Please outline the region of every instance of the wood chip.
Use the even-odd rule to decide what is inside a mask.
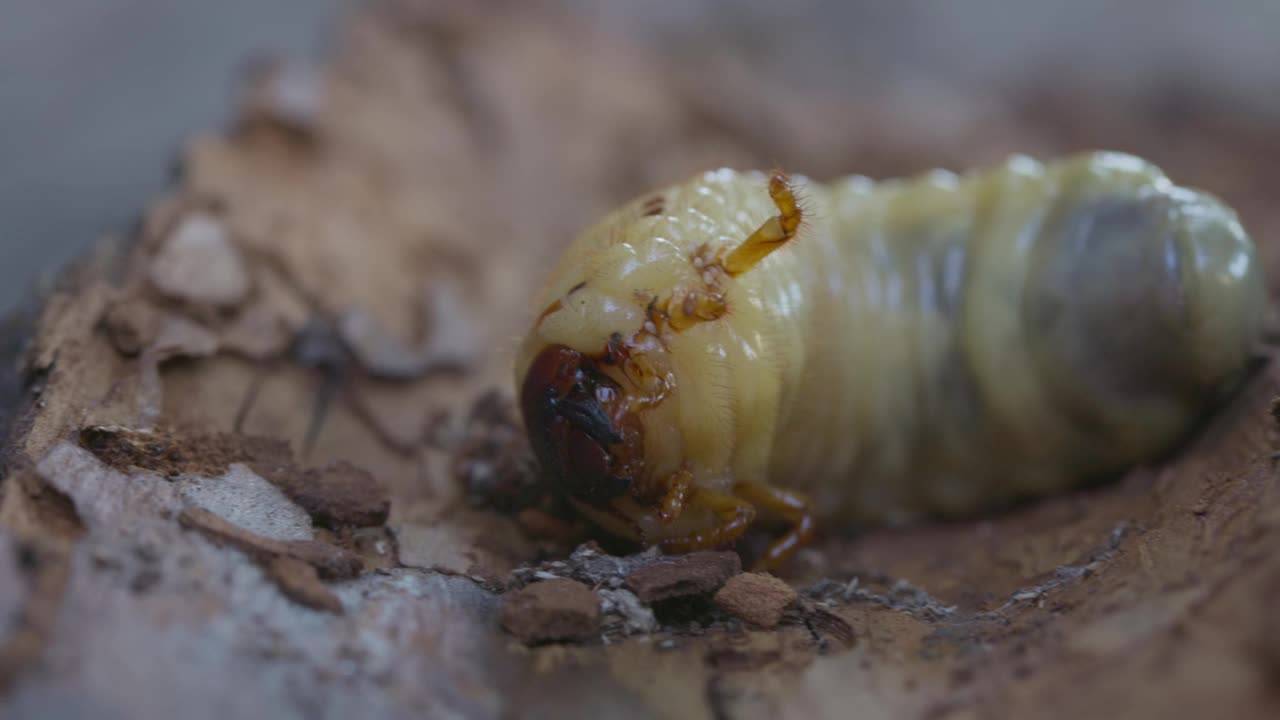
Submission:
[[[642,602],[649,603],[674,598],[714,592],[731,578],[741,572],[741,560],[736,553],[727,551],[719,552],[704,551],[665,558],[634,570],[625,577],[625,584]]]
[[[797,600],[797,592],[785,582],[771,575],[753,572],[740,574],[728,580],[714,597],[715,603],[725,610],[760,628],[769,629],[776,627],[781,620],[786,609]]]
[[[291,557],[282,556],[271,559],[266,565],[266,570],[284,594],[299,603],[315,609],[338,614],[343,613],[343,607],[338,597],[320,581],[316,568],[306,562]]]
[[[363,562],[355,555],[338,547],[324,542],[308,540],[280,541],[249,532],[202,508],[188,508],[180,513],[179,520],[183,526],[199,532],[215,543],[234,547],[246,553],[264,565],[279,557],[289,557],[306,563],[314,567],[320,575],[330,579],[347,579],[357,576],[363,570]]]
[[[385,523],[391,507],[388,487],[368,472],[345,461],[340,461],[318,470],[313,469],[298,473],[281,473],[272,478],[285,494],[309,513],[316,523],[323,525],[350,525],[362,527],[375,526]]]
[[[588,587],[576,581],[565,579],[553,579],[533,584],[506,595],[500,622],[506,630],[528,644],[559,641],[584,641],[594,637],[598,630],[601,618],[600,598]]]

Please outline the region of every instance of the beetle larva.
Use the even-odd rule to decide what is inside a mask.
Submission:
[[[1059,491],[1156,458],[1175,447],[1197,419],[1245,376],[1259,331],[1265,292],[1251,242],[1233,211],[1209,194],[1176,186],[1155,165],[1119,153],[1087,153],[1044,164],[1016,155],[998,168],[962,175],[938,171],[914,178],[875,182],[857,175],[825,185],[776,173],[716,171],[635,200],[586,231],[564,254],[536,307],[544,309],[522,345],[515,369],[521,407],[535,454],[573,505],[605,530],[674,552],[732,543],[764,512],[790,524],[761,561],[768,568],[811,539],[817,522],[885,523],[921,516],[957,516]]]

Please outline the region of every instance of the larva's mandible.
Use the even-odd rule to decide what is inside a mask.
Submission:
[[[1253,247],[1233,211],[1208,194],[1176,186],[1151,163],[1118,153],[1088,153],[1042,164],[1018,155],[997,168],[961,176],[943,172],[881,183],[855,176],[824,185],[782,175],[717,170],[638,199],[601,220],[569,247],[553,272],[515,366],[518,394],[531,443],[547,474],[582,513],[610,532],[677,552],[737,540],[761,511],[781,517],[792,526],[763,558],[767,567],[810,540],[817,522],[889,522],[921,515],[957,515],[1056,491],[1154,458],[1174,447],[1200,415],[1240,380],[1249,365],[1265,300]]]

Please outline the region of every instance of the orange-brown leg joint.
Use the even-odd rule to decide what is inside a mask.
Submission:
[[[622,369],[628,380],[634,384],[639,391],[637,395],[630,397],[629,402],[634,412],[658,405],[667,395],[667,384],[649,359],[642,353],[628,353],[627,359],[623,362]]]
[[[790,182],[784,173],[776,171],[771,174],[769,182],[769,194],[779,211],[778,215],[771,217],[740,245],[730,252],[723,262],[723,266],[729,275],[735,277],[748,271],[771,253],[784,245],[796,236],[803,218],[803,213]]]
[[[770,546],[763,556],[757,561],[755,569],[760,570],[775,569],[791,557],[796,551],[812,542],[816,534],[816,521],[809,501],[797,493],[756,483],[745,482],[736,484],[735,491],[738,496],[762,510],[775,513],[791,523],[791,528]]]
[[[665,525],[670,523],[680,516],[686,505],[693,487],[693,476],[688,470],[682,469],[673,474],[667,481],[665,493],[663,497],[658,515],[659,521]]]
[[[685,536],[663,539],[659,544],[664,552],[681,553],[720,547],[733,543],[744,534],[756,517],[756,509],[749,503],[731,495],[699,489],[695,491],[687,507],[713,512],[721,524]]]
[[[669,325],[673,330],[680,332],[698,323],[716,320],[723,316],[727,310],[727,305],[723,296],[711,294],[704,291],[688,292],[678,303],[674,302],[670,303],[666,313]]]

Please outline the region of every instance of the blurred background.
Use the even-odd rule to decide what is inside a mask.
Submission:
[[[243,65],[262,51],[322,58],[352,0],[57,0],[0,0],[0,312],[9,310],[41,275],[57,269],[93,240],[125,230],[166,181],[182,143],[192,133],[216,128],[228,121]],[[1023,1],[985,0],[854,1],[796,0],[787,3],[722,0],[683,1],[563,0],[577,15],[664,43],[672,54],[698,63],[713,54],[734,53],[760,73],[777,75],[795,86],[844,87],[851,93],[890,93],[903,98],[952,96],[957,113],[1031,88],[1052,76],[1054,82],[1127,97],[1164,93],[1172,86],[1204,100],[1272,117],[1280,112],[1280,46],[1273,34],[1280,25],[1280,4],[1271,0],[1128,0]]]

